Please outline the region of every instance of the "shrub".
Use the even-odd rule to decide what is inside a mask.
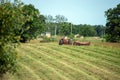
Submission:
[[[16,63],[17,51],[16,53],[15,48],[10,46],[11,45],[7,46],[6,45],[4,46],[0,45],[0,78],[2,78],[4,74],[6,74],[8,72],[12,72],[12,73],[16,71]]]
[[[15,47],[18,47],[14,45],[18,44],[19,37],[20,35],[19,31],[20,31],[22,24],[23,26],[24,20],[25,18],[21,15],[22,11],[21,10],[17,5],[13,5],[13,4],[9,2],[4,2],[6,3],[0,3],[0,80],[2,80],[3,75],[7,73],[8,72],[15,72],[16,70],[16,66],[17,52],[15,51]]]

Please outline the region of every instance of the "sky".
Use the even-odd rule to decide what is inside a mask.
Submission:
[[[52,15],[54,17],[57,15],[64,15],[68,20],[68,22],[70,22],[74,24],[83,24],[98,25],[105,25],[106,23],[105,10],[106,12],[109,8],[113,8],[117,6],[116,5],[120,3],[120,0],[20,0],[26,4],[32,4],[36,7],[35,8],[39,9],[39,10],[42,15]]]

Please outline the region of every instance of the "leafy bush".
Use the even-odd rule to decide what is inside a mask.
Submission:
[[[16,66],[17,52],[15,51],[16,43],[18,44],[19,36],[20,36],[19,31],[20,30],[22,25],[24,21],[24,19],[21,15],[21,11],[17,6],[16,4],[16,6],[9,2],[6,2],[1,4],[0,2],[0,80],[2,79],[3,75],[7,73],[8,72],[15,72],[16,70]]]
[[[109,42],[120,42],[120,36],[116,35],[114,36],[106,34],[105,37],[106,41]]]
[[[16,53],[15,48],[10,46],[1,46],[0,44],[0,77],[2,78],[4,74],[8,72],[12,72],[12,73],[16,71],[16,66],[17,52]]]

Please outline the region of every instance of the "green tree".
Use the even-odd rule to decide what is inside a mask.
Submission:
[[[64,25],[65,22],[67,22],[67,18],[65,16],[61,15],[56,15],[55,18],[56,24],[55,29],[57,34],[61,34],[61,26]]]
[[[79,34],[85,36],[95,36],[96,34],[96,32],[93,26],[89,25],[85,25],[87,24],[83,25],[79,25]]]
[[[104,36],[105,28],[103,25],[94,25],[95,30],[96,32],[96,36],[103,37]]]
[[[70,32],[71,28],[71,24],[66,22],[64,22],[59,28],[59,35],[66,35],[64,36],[69,35],[70,35],[71,31]]]
[[[26,19],[27,19],[22,27],[21,31],[20,29],[21,37],[21,42],[26,42],[28,40],[34,39],[35,38],[41,33],[44,27],[45,22],[45,18],[42,14],[41,16],[40,13],[38,9],[34,8],[34,6],[30,4],[28,5],[24,5],[22,9],[24,17],[26,17]]]
[[[106,17],[107,17],[106,30],[105,29],[106,37],[106,41],[113,42],[120,42],[120,4],[118,4],[117,7],[108,9],[105,13]]]
[[[54,20],[53,16],[49,15],[45,16],[46,20],[45,18],[46,26],[46,31],[51,32],[53,27],[54,27],[53,22],[54,24]]]
[[[20,37],[19,30],[21,29],[21,25],[22,26],[25,19],[21,14],[22,13],[21,11],[21,7],[20,5],[22,4],[17,4],[16,6],[16,2],[12,3],[8,2],[4,2],[4,1],[5,0],[1,1],[0,6],[0,80],[1,80],[1,79],[6,72],[14,72],[16,68],[16,62],[17,56],[17,52],[15,51],[16,43],[12,43],[15,42],[19,41]]]

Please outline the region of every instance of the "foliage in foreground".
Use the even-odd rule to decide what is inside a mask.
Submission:
[[[17,4],[16,6],[16,3],[13,4],[9,2],[4,2],[6,3],[0,3],[0,79],[1,80],[1,79],[5,73],[6,74],[8,72],[14,72],[16,69],[15,65],[16,67],[17,52],[15,50],[16,45],[18,42],[20,38],[19,37],[20,34],[18,32],[20,29],[20,27],[24,21],[24,18],[22,17],[21,16],[20,6],[19,8]],[[16,42],[16,44],[14,43],[12,42]]]
[[[17,64],[16,66],[17,53],[13,47],[7,46],[0,46],[0,53],[1,51],[0,56],[0,78],[2,78],[4,74],[8,73],[6,72],[14,73],[16,71],[17,67],[16,68]]]

